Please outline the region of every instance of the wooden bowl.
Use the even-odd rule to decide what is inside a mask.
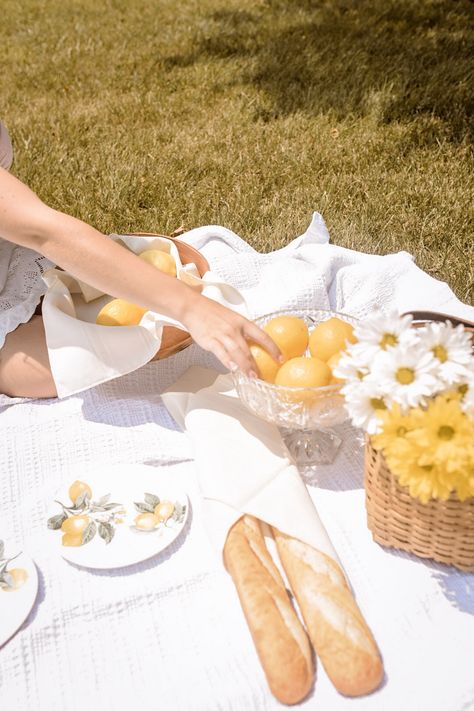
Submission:
[[[161,345],[159,350],[155,355],[152,360],[159,360],[173,355],[191,345],[192,339],[188,332],[171,326],[164,326]],[[172,237],[153,233],[141,233],[132,233],[136,236],[165,237],[168,239],[172,239],[176,246],[182,263],[184,264],[191,263],[195,264],[201,277],[210,269],[208,262],[201,253],[191,246]]]

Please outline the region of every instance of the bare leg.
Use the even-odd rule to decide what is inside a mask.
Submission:
[[[4,346],[0,350],[0,393],[15,397],[49,398],[57,396],[56,388],[51,374],[42,317],[34,316],[29,322],[21,325],[7,336]]]
[[[49,398],[58,396],[50,368],[42,316],[36,315],[27,323],[19,326],[7,336],[4,346],[0,350],[0,393],[15,397]],[[166,327],[164,333],[161,348],[151,360],[160,360],[170,347],[175,352],[176,340],[188,334],[182,330],[171,327]]]

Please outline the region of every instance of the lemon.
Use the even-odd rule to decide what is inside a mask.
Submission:
[[[327,365],[330,367],[332,375],[330,382],[330,384],[340,384],[345,382],[344,379],[338,378],[332,373],[333,369],[338,363],[340,359],[344,353],[344,351],[339,351],[341,352],[336,353],[330,357],[327,361]]]
[[[275,384],[287,387],[321,387],[329,384],[331,377],[331,371],[328,365],[320,359],[311,357],[297,357],[289,360],[280,367],[275,379]]]
[[[269,335],[279,348],[283,356],[286,360],[303,355],[308,345],[308,341],[309,337],[308,328],[304,320],[294,316],[281,316],[271,319],[262,329]]]
[[[23,585],[26,581],[28,577],[27,571],[21,568],[14,568],[5,572],[11,577],[12,586],[0,587],[0,590],[3,590],[5,592],[11,592],[15,591]]]
[[[62,537],[62,545],[68,547],[77,547],[82,545],[82,535],[64,534]]]
[[[154,529],[159,522],[156,516],[152,513],[141,513],[134,519],[134,524],[137,529],[144,531],[150,531]]]
[[[337,353],[344,350],[348,343],[355,343],[356,339],[354,335],[352,325],[336,317],[332,317],[316,326],[310,335],[309,340],[309,347],[311,356],[326,361]]]
[[[176,263],[174,259],[170,254],[157,249],[149,249],[151,250],[146,250],[138,255],[140,259],[142,259],[163,272],[171,276],[176,277],[177,274]]]
[[[69,496],[73,504],[81,494],[86,493],[89,499],[92,497],[92,491],[89,485],[79,480],[75,480],[70,487],[68,491]]]
[[[122,299],[114,299],[103,307],[97,316],[96,321],[97,324],[107,326],[125,326],[138,325],[146,311],[146,309],[130,303]]]
[[[73,536],[77,536],[81,537],[84,531],[90,522],[89,516],[85,515],[74,515],[64,520],[61,526],[61,531],[66,534]]]
[[[275,377],[278,371],[280,364],[273,359],[263,347],[257,344],[250,344],[250,351],[255,361],[259,378],[270,383],[274,383]]]
[[[157,518],[159,522],[167,521],[171,517],[173,513],[175,508],[174,504],[170,501],[163,501],[155,507],[154,512],[155,517]]]

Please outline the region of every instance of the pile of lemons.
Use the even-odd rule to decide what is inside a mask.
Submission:
[[[96,318],[97,325],[112,326],[123,326],[138,325],[146,311],[146,309],[121,299],[113,299],[101,309]],[[177,269],[174,257],[169,253],[156,249],[150,249],[144,251],[139,254],[139,258],[150,264],[162,272],[173,277],[177,277]]]
[[[278,363],[259,345],[253,344],[249,347],[256,363],[259,377],[266,382],[288,387],[321,387],[342,382],[333,376],[332,370],[344,351],[348,343],[356,343],[352,325],[336,317],[332,317],[318,324],[310,333],[307,325],[303,319],[289,315],[276,317],[267,322],[263,329],[274,341],[278,346],[284,359],[283,365]]]

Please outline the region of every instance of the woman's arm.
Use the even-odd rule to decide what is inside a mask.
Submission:
[[[79,279],[112,296],[124,299],[148,309],[171,317],[181,322],[200,346],[214,353],[225,366],[231,369],[238,367],[248,374],[255,371],[255,364],[249,350],[247,339],[260,343],[277,361],[281,353],[267,334],[250,321],[194,291],[182,282],[159,271],[84,222],[48,207],[26,186],[0,167],[0,235],[10,241],[37,251]]]

